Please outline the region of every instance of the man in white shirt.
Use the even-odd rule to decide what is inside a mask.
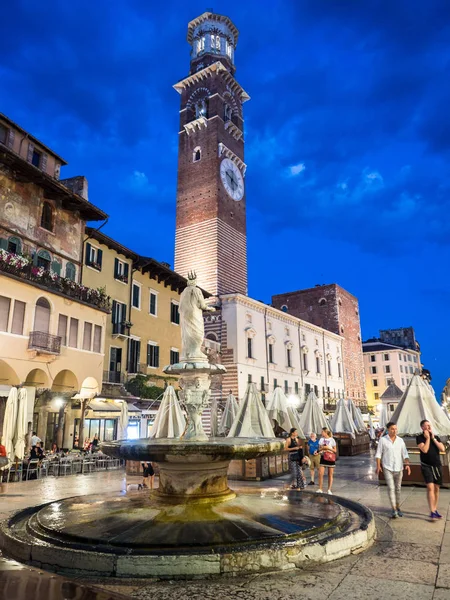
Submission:
[[[37,443],[43,441],[37,436],[36,432],[32,432],[31,443],[31,447],[36,446]]]
[[[401,486],[403,474],[403,468],[405,468],[408,475],[410,475],[409,456],[403,439],[397,436],[398,429],[396,424],[389,422],[386,426],[388,434],[379,439],[377,451],[375,456],[377,465],[376,470],[377,475],[383,471],[388,490],[388,493],[392,508],[392,518],[402,517],[403,514],[400,508],[400,500]]]

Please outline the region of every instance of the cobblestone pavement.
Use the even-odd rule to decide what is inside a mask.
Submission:
[[[140,600],[171,600],[175,597],[206,600],[218,598],[252,600],[294,600],[310,598],[357,600],[361,598],[369,600],[386,596],[396,600],[420,596],[422,600],[449,600],[450,593],[450,490],[441,490],[440,512],[445,516],[441,521],[429,522],[425,488],[403,487],[403,519],[391,520],[386,488],[378,486],[373,467],[373,459],[367,455],[362,457],[341,458],[338,463],[333,491],[338,495],[362,502],[375,513],[377,526],[377,542],[366,552],[324,565],[292,571],[245,577],[182,582],[176,581],[152,582],[145,580],[118,580],[88,581],[81,579],[69,582],[63,578],[18,565],[15,561],[0,560],[0,600],[19,600],[26,598],[53,600],[68,598],[79,600],[111,600],[122,598],[134,598]],[[120,491],[135,495],[137,478],[125,478],[124,473],[115,471],[4,485],[0,495],[0,518],[6,518],[13,510],[75,495]],[[248,488],[278,489],[286,484],[286,477],[259,483],[233,482],[232,487],[237,490]],[[34,595],[24,591],[34,589]]]

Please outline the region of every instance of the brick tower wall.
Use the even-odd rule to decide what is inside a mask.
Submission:
[[[273,306],[280,309],[287,306],[287,312],[297,317],[343,337],[343,355],[342,359],[346,392],[347,396],[355,400],[357,404],[366,405],[364,367],[360,323],[359,307],[357,298],[336,284],[332,284],[278,295],[272,297]]]

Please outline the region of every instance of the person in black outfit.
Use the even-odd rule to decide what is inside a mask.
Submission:
[[[440,488],[442,484],[442,466],[440,458],[440,452],[445,452],[445,447],[438,437],[434,435],[430,422],[426,420],[422,420],[420,424],[423,433],[416,437],[416,442],[420,451],[421,470],[427,487],[427,497],[430,510],[430,519],[438,519],[442,518],[437,509],[438,505]]]
[[[143,469],[143,481],[142,485],[145,487],[149,487],[147,483],[148,479],[150,482],[150,489],[154,489],[153,488],[154,477],[155,473],[151,462],[142,462],[141,465]]]
[[[93,453],[98,451],[99,441],[98,435],[97,432],[94,436],[94,438],[92,441],[92,451]]]
[[[296,428],[291,428],[289,435],[285,443],[285,450],[289,452],[289,461],[291,473],[291,480],[290,484],[292,489],[304,489],[305,485],[305,479],[301,467],[304,460],[304,453]]]

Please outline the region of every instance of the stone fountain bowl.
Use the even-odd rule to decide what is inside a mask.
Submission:
[[[214,438],[204,441],[190,441],[162,438],[156,439],[147,438],[129,441],[104,442],[101,446],[102,451],[107,455],[124,460],[157,462],[159,467],[159,487],[156,494],[171,503],[200,502],[213,502],[229,500],[235,497],[235,493],[229,488],[227,475],[229,464],[233,459],[248,459],[280,453],[284,446],[284,440],[260,438]]]

